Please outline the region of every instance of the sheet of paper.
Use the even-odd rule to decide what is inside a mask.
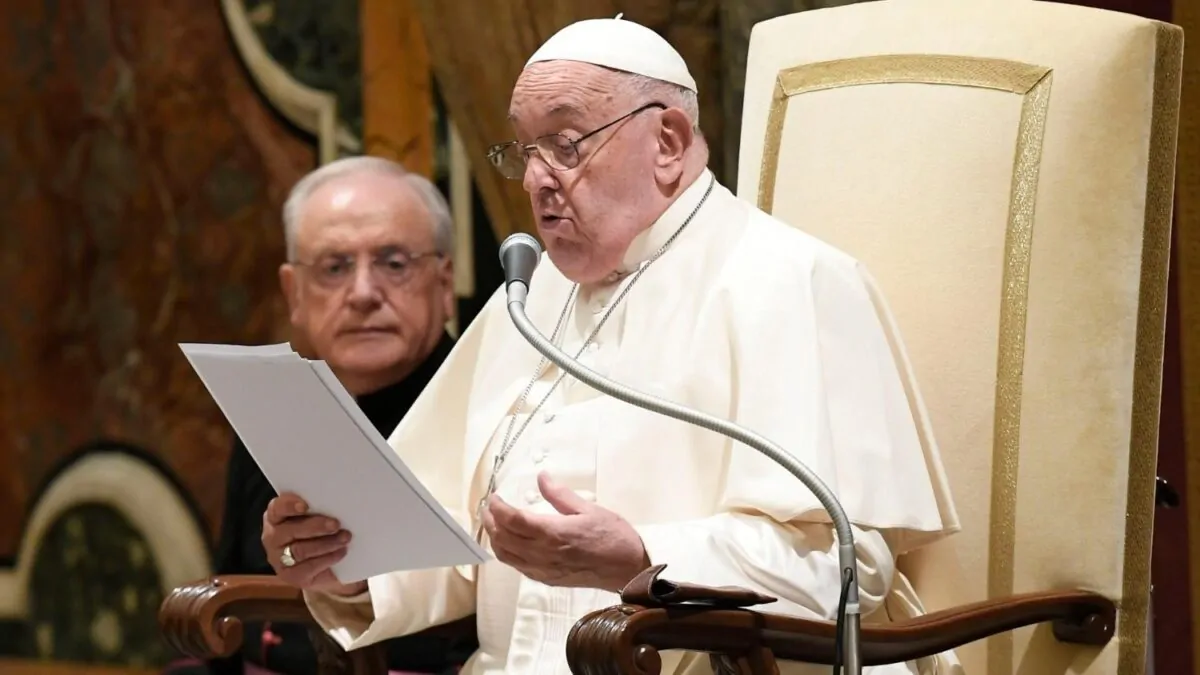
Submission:
[[[406,466],[369,421],[324,362],[304,360],[287,345],[246,346],[207,344],[180,344],[184,354],[276,492],[293,492],[305,498],[312,511],[336,518],[354,535],[347,556],[332,568],[336,577],[345,583],[393,571],[476,564],[489,560],[491,556],[450,516]]]

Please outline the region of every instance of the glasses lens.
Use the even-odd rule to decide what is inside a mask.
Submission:
[[[537,148],[542,159],[553,169],[561,171],[572,169],[577,165],[578,157],[575,145],[563,135],[555,134],[539,138],[537,142]]]
[[[539,138],[534,145],[540,158],[553,170],[562,171],[574,168],[578,163],[578,155],[574,143],[564,136],[556,134]],[[508,179],[523,179],[527,161],[525,147],[516,142],[494,145],[488,152],[488,159],[496,169]]]
[[[506,178],[513,179],[522,177],[524,173],[524,164],[519,145],[515,143],[506,143],[494,146],[489,150],[488,157],[493,166]]]

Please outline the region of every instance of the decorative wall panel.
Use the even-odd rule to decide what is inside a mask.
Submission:
[[[22,547],[22,532],[46,487],[75,456],[103,442],[122,446],[179,488],[196,516],[178,527],[201,527],[213,537],[219,520],[230,434],[222,416],[177,349],[180,341],[264,342],[283,339],[284,313],[275,273],[284,251],[278,212],[287,190],[315,162],[312,144],[273,113],[253,88],[231,44],[218,4],[176,0],[139,3],[9,0],[0,9],[0,190],[0,284],[9,291],[0,318],[0,618],[10,625],[32,616],[91,611],[65,600],[72,592],[52,570],[69,555],[71,524],[93,516],[120,529],[96,504],[47,529],[57,543],[36,553],[36,542]],[[160,657],[123,639],[113,654],[95,652],[87,630],[55,634],[52,655],[97,655],[123,664]],[[20,589],[15,571],[23,565],[36,588]],[[47,565],[29,574],[35,554]]]

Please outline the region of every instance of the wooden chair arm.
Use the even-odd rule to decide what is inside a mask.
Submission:
[[[673,649],[706,652],[741,665],[738,669],[751,672],[774,672],[774,659],[832,665],[836,628],[833,622],[801,619],[753,611],[744,606],[765,601],[746,601],[749,592],[738,589],[712,589],[706,597],[701,587],[670,585],[669,593],[647,593],[647,582],[634,591],[635,580],[623,594],[624,604],[593,612],[576,623],[568,637],[567,658],[574,675],[656,675],[662,666],[658,651]],[[966,605],[883,626],[863,626],[860,640],[864,666],[910,661],[938,654],[987,637],[1037,623],[1052,622],[1055,637],[1063,642],[1097,646],[1106,644],[1114,636],[1116,604],[1101,595],[1083,591],[1055,591],[1024,594]],[[688,598],[676,604],[662,599],[672,595]],[[635,596],[644,604],[628,603]]]
[[[310,613],[300,590],[273,576],[265,575],[226,575],[206,579],[176,588],[163,602],[159,611],[160,629],[167,643],[183,654],[201,659],[229,657],[240,649],[244,636],[244,622],[269,621],[287,623],[307,624],[317,657],[317,672],[321,675],[385,675],[387,671],[387,654],[384,644],[375,644],[347,653],[317,626]]]
[[[243,641],[244,622],[267,621],[308,625],[318,660],[318,672],[322,675],[384,675],[387,671],[387,643],[376,643],[347,653],[317,625],[310,613],[300,590],[271,575],[226,575],[209,578],[176,588],[162,603],[158,615],[161,632],[168,644],[185,655],[204,660],[230,656],[238,651]],[[456,638],[475,634],[475,619],[474,615],[422,631],[420,635]]]
[[[300,590],[275,577],[266,575],[226,575],[201,580],[177,588],[164,599],[158,614],[160,629],[167,643],[184,654],[201,659],[228,657],[239,649],[243,640],[243,622],[272,621],[315,625]]]

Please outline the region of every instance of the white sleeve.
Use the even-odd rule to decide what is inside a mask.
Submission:
[[[368,580],[369,591],[352,598],[314,592],[304,592],[306,602],[317,624],[347,651],[392,638],[411,634],[472,615],[475,611],[475,583],[461,568],[436,568],[424,570],[399,572],[373,577]]]
[[[663,579],[713,586],[739,586],[777,597],[778,601],[754,609],[804,618],[831,620],[835,618],[842,585],[836,535],[830,525],[818,523],[781,524],[767,517],[733,512],[688,522],[637,527],[652,565],[665,564]],[[894,555],[880,531],[853,527],[861,610],[864,617],[879,607],[890,590],[895,571]]]

